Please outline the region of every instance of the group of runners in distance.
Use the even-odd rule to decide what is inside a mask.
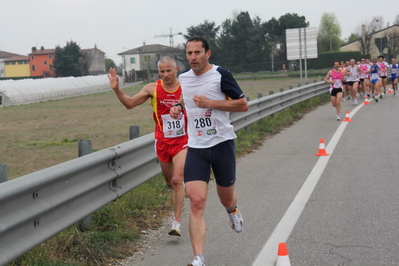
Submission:
[[[333,65],[333,69],[328,72],[324,80],[325,82],[330,84],[330,92],[332,104],[336,109],[336,120],[341,121],[340,113],[341,111],[341,102],[352,99],[353,105],[357,105],[357,94],[362,99],[367,100],[370,96],[377,102],[381,99],[383,99],[383,94],[387,94],[387,79],[390,77],[393,92],[393,96],[396,96],[397,89],[399,64],[397,64],[395,58],[391,58],[391,64],[388,64],[385,60],[384,56],[378,56],[378,58],[370,60],[369,58],[362,57],[361,60],[356,62],[354,59],[345,62],[341,61],[334,61]]]

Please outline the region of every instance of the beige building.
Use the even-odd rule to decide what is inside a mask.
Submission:
[[[122,57],[123,73],[128,72],[134,69],[136,71],[148,69],[153,70],[157,70],[157,63],[159,59],[165,56],[169,56],[175,59],[179,56],[184,55],[184,49],[177,48],[158,44],[153,44],[151,45],[145,45],[117,54]],[[185,67],[178,61],[175,61],[179,67],[181,71]]]
[[[383,54],[385,58],[388,59],[389,52],[387,43],[390,35],[396,35],[399,40],[399,25],[397,24],[379,31],[373,33],[369,35],[371,39],[370,40],[370,57],[375,58]],[[362,54],[361,41],[357,40],[352,42],[345,44],[340,47],[340,51],[361,51]],[[365,28],[363,25],[363,35],[362,37],[364,41],[367,37]],[[399,60],[399,54],[396,54],[396,59]]]

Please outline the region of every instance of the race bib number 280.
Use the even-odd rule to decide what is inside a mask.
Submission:
[[[213,135],[217,135],[219,134],[217,124],[215,120],[212,115],[212,109],[209,109],[204,112],[195,113],[190,116],[190,124],[189,122],[190,131],[196,134],[197,137],[203,137]]]

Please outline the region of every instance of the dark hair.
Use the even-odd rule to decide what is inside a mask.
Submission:
[[[386,59],[383,57],[385,56],[380,55],[380,56],[377,57],[379,58]]]
[[[187,46],[187,43],[192,42],[202,42],[202,46],[205,50],[206,53],[210,48],[209,49],[209,44],[207,40],[205,38],[198,36],[196,36],[194,37],[189,38],[186,42],[185,47]]]
[[[336,63],[342,64],[341,63],[341,61],[337,60],[336,59],[333,63],[333,67],[335,64]]]

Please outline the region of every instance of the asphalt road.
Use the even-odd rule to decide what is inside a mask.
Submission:
[[[261,148],[238,160],[237,171],[237,193],[239,201],[238,205],[244,218],[244,230],[238,234],[229,227],[227,214],[217,198],[215,184],[211,182],[206,210],[207,234],[205,253],[205,262],[207,266],[225,265],[238,266],[273,265],[277,257],[278,242],[286,242],[289,252],[289,257],[292,265],[399,265],[399,232],[398,228],[399,214],[399,143],[396,138],[399,133],[399,96],[395,97],[390,93],[377,103],[371,100],[370,105],[353,106],[349,100],[342,104],[342,118],[348,110],[353,122],[336,122],[334,110],[329,103],[319,107],[285,130],[266,140]],[[189,207],[183,214],[182,237],[178,238],[165,235],[168,227],[164,228],[160,238],[149,251],[126,264],[126,266],[163,265],[187,265],[193,257],[187,226]],[[314,155],[318,152],[320,138],[325,139],[326,149],[331,155],[322,157]]]

